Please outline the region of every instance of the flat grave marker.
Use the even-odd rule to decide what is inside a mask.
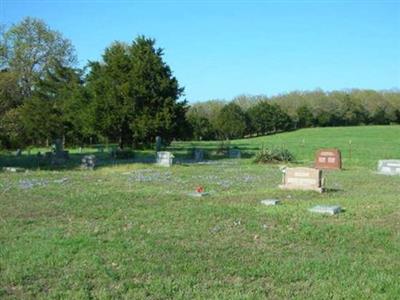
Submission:
[[[268,206],[274,206],[280,204],[280,200],[276,199],[263,199],[265,200],[261,200],[261,204]]]
[[[341,153],[340,150],[336,149],[321,149],[317,151],[315,159],[315,168],[320,169],[331,169],[340,170],[342,167]]]
[[[378,172],[379,174],[388,175],[400,175],[400,160],[396,160],[392,159],[393,160],[379,160],[378,165]]]
[[[161,166],[171,167],[173,165],[173,161],[174,155],[170,152],[165,151],[161,151],[156,153],[156,163]]]
[[[282,189],[301,190],[309,190],[316,191],[321,193],[323,190],[323,186],[322,171],[318,169],[302,167],[298,167],[296,168],[288,168],[284,169],[282,183],[279,187]]]
[[[342,210],[340,206],[336,205],[332,206],[322,205],[318,205],[309,209],[310,212],[333,215],[340,213]]]

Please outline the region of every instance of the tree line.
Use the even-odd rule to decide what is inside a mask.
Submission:
[[[307,92],[294,92],[271,97],[242,95],[229,101],[217,100],[195,103],[189,106],[184,97],[184,88],[179,85],[170,68],[163,59],[163,50],[156,47],[155,40],[140,35],[132,43],[114,42],[106,48],[100,61],[91,61],[82,69],[76,67],[77,57],[72,43],[60,33],[52,29],[41,20],[29,17],[8,28],[0,26],[0,148],[20,148],[32,145],[49,145],[55,138],[62,138],[67,145],[79,145],[97,143],[118,143],[120,147],[147,147],[154,142],[156,136],[161,136],[166,144],[175,139],[191,139],[204,140],[240,138],[248,136],[262,135],[308,127],[400,123],[400,91],[389,91],[357,90],[326,92],[319,90]]]
[[[309,91],[297,91],[272,97],[262,96],[253,96],[241,95],[229,102],[221,100],[212,100],[192,104],[187,113],[187,117],[192,127],[194,139],[200,139],[242,138],[241,137],[272,134],[285,131],[311,127],[343,126],[400,124],[400,94],[399,90],[381,91],[351,89],[353,90],[325,92],[321,90]]]

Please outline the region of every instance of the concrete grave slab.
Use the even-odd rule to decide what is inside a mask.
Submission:
[[[261,200],[261,204],[268,206],[272,206],[280,204],[280,200],[276,199],[263,199],[265,200]]]
[[[289,168],[283,169],[283,173],[282,184],[278,186],[282,189],[301,190],[308,190],[320,192],[323,192],[323,184],[322,171],[318,169],[301,167],[295,168]]]
[[[309,209],[310,212],[333,215],[340,213],[342,210],[340,206],[336,205],[332,206],[322,205],[318,205]]]
[[[378,163],[378,172],[379,174],[388,175],[400,175],[400,160],[390,159],[392,160],[379,160]]]

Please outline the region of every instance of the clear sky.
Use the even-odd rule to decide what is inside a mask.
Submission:
[[[240,94],[265,94],[269,96],[295,90],[309,90],[317,88],[328,90],[354,88],[388,89],[400,87],[400,1],[225,1],[133,1],[57,0],[45,1],[0,0],[0,22],[9,25],[18,22],[27,15],[40,18],[71,40],[76,49],[80,66],[84,66],[88,60],[99,60],[105,48],[114,40],[129,42],[140,34],[155,38],[158,46],[165,49],[165,60],[171,67],[180,84],[185,87],[186,98],[191,102],[218,98],[229,99]]]

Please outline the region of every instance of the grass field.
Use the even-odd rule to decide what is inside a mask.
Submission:
[[[206,164],[181,163],[170,168],[158,167],[152,164],[125,162],[117,164],[107,159],[107,153],[97,153],[104,163],[94,171],[83,171],[76,168],[80,154],[73,154],[71,163],[66,169],[37,168],[34,156],[13,157],[4,155],[0,157],[0,166],[18,165],[28,167],[27,173],[0,172],[0,298],[111,299],[167,299],[264,299],[399,299],[400,292],[400,176],[389,177],[375,173],[378,158],[400,158],[400,126],[376,126],[372,127],[324,128],[302,130],[273,136],[231,141],[250,156],[262,146],[284,146],[294,153],[297,165],[312,166],[315,151],[321,147],[337,147],[342,150],[344,170],[325,172],[329,192],[323,193],[278,190],[281,174],[277,165],[256,165],[249,158],[234,160],[217,158]],[[336,216],[323,216],[310,213],[308,209],[317,204],[338,204],[345,208],[345,212]],[[212,150],[219,145],[215,142],[172,143],[171,149],[182,158],[189,148],[196,147]],[[211,195],[201,198],[191,198],[188,194],[202,184]],[[262,206],[259,201],[266,198],[282,199],[282,205],[271,207]]]

